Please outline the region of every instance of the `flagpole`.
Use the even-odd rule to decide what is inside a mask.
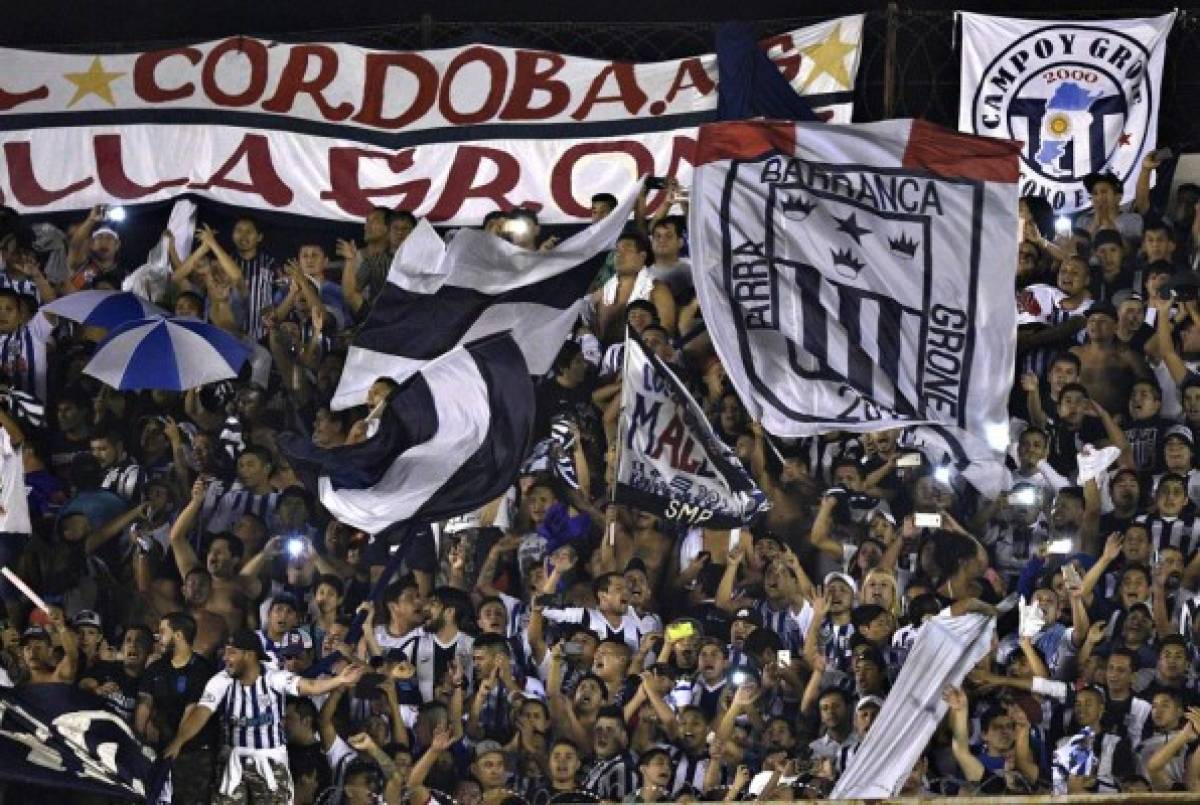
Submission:
[[[616,495],[620,474],[621,459],[624,451],[623,445],[626,437],[626,412],[624,403],[626,391],[625,385],[628,381],[627,372],[630,350],[629,324],[626,323],[622,356],[621,381],[621,388],[618,398],[619,413],[618,418],[618,429],[614,471],[610,494],[610,506],[616,507]],[[607,536],[609,547],[615,549],[616,514],[614,510],[614,515],[608,526]]]

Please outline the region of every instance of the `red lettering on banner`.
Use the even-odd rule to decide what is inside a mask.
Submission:
[[[8,168],[10,185],[16,202],[22,206],[39,207],[48,205],[91,185],[94,180],[90,176],[59,189],[49,189],[42,186],[36,176],[31,155],[31,144],[27,141],[4,143],[4,151]]]
[[[185,185],[188,180],[186,176],[164,180],[148,186],[139,184],[128,177],[124,169],[121,136],[117,134],[95,135],[93,143],[97,167],[97,176],[102,187],[114,197],[126,200],[139,198],[169,187]]]
[[[432,107],[437,97],[438,77],[436,70],[429,61],[415,53],[368,53],[365,60],[363,101],[360,110],[353,120],[364,125],[390,129],[400,129],[425,115]],[[398,116],[384,118],[383,111],[388,72],[393,66],[407,70],[417,80],[417,90],[408,108]]]
[[[454,160],[448,171],[442,193],[434,207],[430,210],[427,216],[432,223],[452,219],[469,198],[489,199],[500,209],[505,210],[517,206],[505,196],[515,188],[520,176],[520,167],[515,157],[506,151],[482,146],[462,145],[457,148]],[[480,167],[486,158],[495,166],[496,174],[490,181],[479,185],[475,184],[480,172]]]
[[[555,203],[566,215],[577,218],[589,218],[590,208],[579,203],[575,198],[573,192],[573,175],[576,164],[582,157],[591,155],[623,153],[629,155],[636,165],[636,176],[654,174],[654,158],[645,145],[637,140],[617,140],[613,141],[578,143],[567,148],[551,170],[550,183],[551,196]]]
[[[205,93],[210,100],[222,106],[238,107],[251,105],[259,100],[265,90],[267,78],[268,56],[265,45],[257,40],[243,37],[238,37],[226,40],[211,50],[205,60],[202,70],[202,85]],[[216,67],[224,55],[230,52],[236,52],[248,59],[250,68],[247,86],[237,94],[230,94],[216,84]],[[238,70],[239,74],[246,72]]]
[[[571,116],[575,121],[587,119],[596,103],[622,102],[628,114],[637,114],[648,99],[637,83],[634,66],[628,63],[614,63],[603,68],[593,81],[579,107]],[[618,94],[614,95],[601,96],[600,93],[605,90],[610,76],[616,78]]]
[[[0,111],[5,111],[30,101],[43,99],[49,97],[49,91],[47,85],[42,85],[34,89],[25,92],[11,93],[0,87]]]
[[[527,51],[517,51],[514,72],[514,84],[507,103],[499,115],[502,120],[539,120],[552,118],[565,110],[570,100],[570,90],[565,82],[551,79],[566,64],[566,59],[559,53]],[[538,90],[548,93],[549,98],[543,105],[536,107],[531,106],[532,94]],[[539,70],[539,63],[548,63],[547,68]]]
[[[790,83],[795,79],[799,72],[802,60],[800,53],[796,49],[793,35],[784,33],[767,39],[760,43],[760,48],[769,54],[771,48],[778,47],[780,52],[771,57],[773,62],[780,70],[784,78]]]
[[[395,209],[416,209],[424,202],[432,183],[430,179],[426,178],[383,187],[363,188],[359,180],[359,162],[365,159],[384,160],[391,171],[396,174],[404,172],[414,164],[413,156],[415,149],[409,148],[394,154],[357,148],[330,148],[329,156],[330,176],[330,190],[321,192],[320,197],[324,200],[331,200],[341,209],[352,216],[365,216],[376,205],[375,198],[403,196],[392,204]]]
[[[699,58],[688,58],[680,62],[671,86],[664,98],[665,103],[670,104],[679,92],[688,88],[695,88],[701,96],[709,95],[715,87],[715,83],[709,76]]]
[[[261,105],[264,110],[274,112],[290,112],[299,93],[309,95],[325,119],[335,121],[345,120],[354,110],[353,104],[348,102],[332,106],[321,93],[336,78],[338,67],[338,56],[334,49],[325,45],[298,45],[291,48],[287,62],[283,68],[275,94]],[[310,57],[316,57],[318,68],[317,76],[306,80]]]
[[[191,81],[172,88],[167,88],[158,83],[155,71],[160,63],[173,56],[183,56],[194,66],[202,60],[202,54],[197,48],[186,47],[166,50],[153,51],[140,54],[135,61],[133,71],[133,83],[135,94],[143,100],[153,103],[170,101],[185,98],[194,94],[195,86]]]
[[[267,138],[263,135],[247,134],[232,156],[205,182],[190,184],[191,188],[206,190],[214,186],[258,195],[271,206],[280,207],[288,205],[294,199],[294,193],[283,181],[274,167]],[[244,158],[250,183],[233,180],[228,177]]]
[[[454,57],[446,69],[439,92],[439,108],[444,118],[452,125],[469,125],[482,122],[495,116],[500,107],[507,84],[507,65],[502,54],[492,49],[480,46],[474,46],[466,49]],[[486,65],[490,74],[490,79],[484,83],[488,89],[487,97],[479,108],[472,112],[460,112],[453,104],[453,91],[454,80],[461,69],[475,60]],[[469,86],[478,86],[477,81]]]
[[[670,161],[665,176],[679,176],[681,169],[682,162],[686,161],[690,168],[694,163],[694,157],[697,143],[695,139],[686,135],[675,135],[672,139],[672,147]]]

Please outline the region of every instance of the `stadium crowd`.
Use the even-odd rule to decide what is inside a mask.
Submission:
[[[376,209],[365,220],[361,242],[311,240],[293,256],[271,254],[272,234],[247,215],[225,234],[201,225],[190,257],[177,259],[163,305],[177,314],[206,318],[255,348],[239,379],[181,393],[113,391],[80,371],[102,333],[53,319],[38,308],[75,290],[117,288],[137,260],[99,208],[58,238],[7,209],[0,218],[0,365],[6,401],[0,423],[21,463],[27,495],[33,534],[0,534],[0,557],[50,605],[46,615],[6,582],[2,664],[8,686],[71,684],[97,695],[149,745],[172,759],[174,803],[457,802],[632,802],[826,797],[872,727],[924,621],[943,612],[996,615],[994,649],[960,687],[944,690],[947,714],[904,784],[901,794],[1200,791],[1200,516],[1200,481],[1195,442],[1200,426],[1199,186],[1181,185],[1166,210],[1149,204],[1154,155],[1143,164],[1133,205],[1121,208],[1122,183],[1111,175],[1090,176],[1091,209],[1058,229],[1040,199],[1023,200],[1008,491],[992,500],[908,448],[902,430],[777,441],[748,418],[706,336],[686,257],[686,195],[674,186],[653,214],[641,209],[598,270],[586,313],[537,391],[536,448],[509,493],[481,510],[418,531],[380,602],[367,600],[394,547],[329,518],[290,468],[276,437],[293,430],[325,448],[369,439],[368,411],[329,408],[350,341],[384,287],[392,256],[417,223],[409,212]],[[609,504],[626,324],[684,378],[773,504],[751,527],[729,532],[682,527]],[[528,211],[490,214],[483,227],[526,248],[555,248]],[[593,197],[594,219],[616,208],[612,195]],[[346,642],[357,613],[366,613],[362,639]]]

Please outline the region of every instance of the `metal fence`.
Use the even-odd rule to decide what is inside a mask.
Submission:
[[[579,56],[614,60],[647,61],[679,58],[713,51],[716,22],[478,22],[444,21],[425,14],[413,22],[364,27],[314,30],[287,36],[288,41],[343,41],[378,49],[405,50],[455,46],[474,42],[558,51]],[[954,12],[907,9],[892,1],[884,11],[867,12],[855,101],[855,120],[865,121],[899,117],[919,117],[953,127],[957,125],[960,55],[956,48]],[[1170,36],[1165,60],[1159,138],[1165,144],[1200,143],[1200,13],[1182,11]],[[1134,7],[1088,12],[1020,12],[1018,16],[1080,19],[1155,16],[1162,10]],[[762,37],[826,20],[828,14],[755,21]],[[103,50],[118,51],[180,43],[114,43]],[[99,48],[93,44],[56,49],[93,52]]]

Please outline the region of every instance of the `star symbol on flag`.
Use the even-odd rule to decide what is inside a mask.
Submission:
[[[837,229],[853,238],[858,245],[862,246],[861,235],[869,234],[873,231],[857,225],[856,213],[851,213],[848,217],[844,218],[833,217],[838,223]]]
[[[86,72],[64,74],[64,78],[76,86],[75,94],[66,105],[69,107],[91,94],[97,95],[111,106],[115,106],[115,100],[112,92],[111,83],[126,73],[120,72],[106,72],[99,56],[95,56]]]
[[[830,36],[820,43],[801,48],[801,52],[812,62],[812,66],[800,90],[805,91],[820,75],[829,75],[837,84],[837,89],[850,89],[851,80],[844,58],[856,50],[858,44],[841,41],[841,23],[838,23]]]
[[[1127,132],[1122,132],[1119,138],[1119,146],[1127,146],[1131,144],[1131,134]]]

